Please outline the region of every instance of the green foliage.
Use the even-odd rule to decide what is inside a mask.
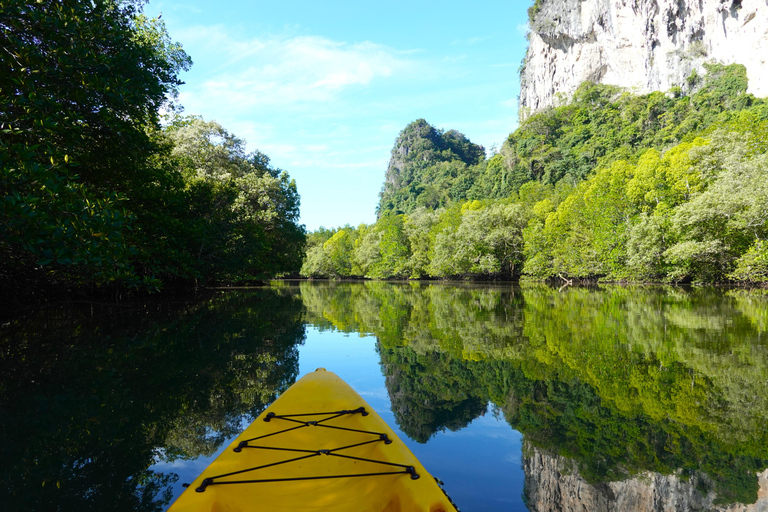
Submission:
[[[703,281],[721,279],[734,269],[735,262],[760,240],[764,240],[768,232],[768,215],[764,206],[768,195],[765,153],[752,158],[747,149],[750,145],[749,138],[738,140],[720,138],[715,133],[712,151],[704,162],[712,162],[709,172],[714,175],[711,185],[688,202],[679,206],[671,217],[672,227],[677,233],[678,243],[670,247],[665,254],[673,265],[678,266],[670,275],[676,278],[682,277]]]
[[[759,242],[768,236],[768,215],[764,206],[768,202],[766,146],[767,121],[747,110],[735,121],[713,128],[702,136],[669,147],[665,152],[647,148],[635,161],[619,160],[598,167],[586,180],[561,179],[555,186],[534,180],[521,186],[516,196],[505,200],[469,201],[431,212],[423,207],[408,215],[385,215],[360,236],[354,252],[362,275],[373,278],[424,277],[516,278],[523,274],[540,280],[558,276],[567,279],[651,280],[712,282],[728,279],[763,282]],[[334,276],[357,275],[340,268]]]
[[[372,229],[376,235],[378,250],[377,257],[367,265],[366,277],[382,278],[405,277],[409,276],[409,261],[410,249],[405,228],[405,215],[383,214]]]
[[[419,208],[406,217],[404,221],[404,227],[411,253],[408,259],[408,266],[411,278],[418,278],[427,275],[430,261],[430,252],[431,242],[430,235],[435,225],[439,222],[442,211],[430,211],[424,208]]]
[[[299,199],[295,183],[285,172],[271,167],[267,156],[259,152],[247,155],[245,151],[245,143],[218,124],[197,118],[177,118],[164,132],[171,145],[171,158],[185,181],[185,193],[189,195],[190,216],[182,220],[187,231],[184,242],[187,253],[195,256],[194,274],[207,281],[232,282],[263,279],[283,273],[297,272],[301,264],[305,240],[303,227],[298,225]]]
[[[360,270],[360,274],[364,276],[369,275],[373,268],[381,258],[380,244],[382,236],[381,231],[376,229],[376,225],[369,225],[361,224],[357,229],[358,233],[355,245],[354,252],[352,256],[357,266]]]
[[[485,208],[471,209],[472,203],[466,203],[463,208],[461,222],[456,230],[445,230],[437,235],[430,270],[431,275],[446,276],[499,276],[509,278],[519,274],[522,267],[523,241],[522,231],[527,222],[527,214],[521,205],[494,204]]]
[[[735,280],[756,283],[763,283],[768,281],[768,241],[759,239],[749,248],[747,252],[740,256],[736,262],[736,266],[734,270],[728,277]]]
[[[68,180],[61,167],[54,164],[40,165],[31,158],[15,162],[0,155],[0,183],[5,193],[0,203],[0,233],[2,240],[0,248],[4,263],[0,273],[0,282],[18,280],[29,286],[39,285],[37,276],[29,275],[30,269],[37,269],[46,275],[47,280],[69,285],[102,284],[118,281],[136,283],[137,279],[128,262],[134,252],[124,237],[132,219],[123,207],[124,199],[115,193],[105,197],[93,193],[80,183]]]
[[[746,93],[748,86],[748,80],[745,66],[711,63],[705,63],[704,66],[707,73],[705,77],[706,89],[703,94],[694,96],[694,101],[698,107],[706,106],[710,107],[722,105],[729,110],[740,110],[751,105],[755,99]]]
[[[527,11],[529,23],[532,23],[540,9],[544,1],[545,0],[534,0],[532,5],[528,9]]]
[[[343,275],[352,275],[353,269],[352,256],[354,248],[355,238],[354,236],[355,232],[351,230],[342,229],[337,232],[327,241],[323,244],[324,253],[328,255],[329,263],[332,277]]]
[[[328,277],[332,278],[360,276],[379,279],[419,277],[424,270],[426,263],[428,244],[427,235],[437,216],[419,208],[412,221],[406,215],[385,214],[373,225],[362,224],[356,229],[349,226],[339,230],[326,242],[321,246],[310,247],[301,274],[307,277]],[[416,257],[414,258],[411,251],[411,242],[416,243]],[[319,237],[319,233],[312,233],[309,238]]]
[[[331,266],[329,259],[323,250],[323,245],[319,245],[309,248],[306,252],[305,258],[302,265],[300,272],[301,275],[309,278],[320,277],[328,277],[333,275],[334,271]]]
[[[367,227],[363,224],[356,229],[348,225],[343,228],[328,230],[322,227],[308,235],[307,254],[300,271],[301,276],[316,278],[333,278],[355,276],[360,276],[364,271],[360,267],[367,268],[368,262],[362,261],[357,253],[358,248],[368,234]]]
[[[716,124],[733,119],[744,109],[758,110],[764,102],[746,94],[746,71],[742,65],[708,65],[703,87],[691,96],[670,97],[660,92],[639,96],[632,95],[612,86],[595,84],[587,82],[580,86],[569,104],[550,108],[528,117],[518,130],[510,134],[500,153],[505,155],[506,173],[529,174],[529,178],[554,183],[568,176],[580,180],[586,177],[598,166],[605,166],[616,160],[633,160],[648,148],[664,150],[667,145],[677,143]]]
[[[419,207],[435,209],[464,198],[473,181],[474,168],[482,164],[485,158],[485,151],[483,147],[473,143],[457,130],[442,131],[435,128],[421,118],[411,123],[401,131],[392,150],[392,154],[377,211],[380,217],[386,213],[407,214]]]
[[[3,155],[0,194],[4,203],[0,225],[0,253],[12,263],[0,275],[4,287],[11,295],[28,293],[43,286],[78,286],[116,282],[135,284],[141,279],[131,266],[130,240],[134,217],[125,210],[136,188],[154,180],[151,168],[143,165],[154,149],[145,129],[156,124],[160,107],[174,94],[179,84],[178,73],[192,64],[180,46],[171,42],[159,20],[148,20],[139,13],[136,4],[101,0],[93,2],[11,2],[0,5],[0,42],[4,71],[0,77],[0,102],[3,106],[0,151]],[[32,215],[39,217],[39,228],[22,229]]]
[[[260,153],[244,155],[244,143],[219,126],[196,119],[180,120],[164,131],[159,124],[161,108],[173,113],[181,74],[192,64],[180,45],[171,40],[162,21],[141,14],[142,2],[109,0],[63,2],[44,0],[35,2],[6,2],[0,8],[0,54],[6,69],[0,77],[0,101],[4,115],[0,127],[0,254],[7,263],[0,271],[4,302],[18,302],[43,291],[116,285],[156,290],[165,283],[200,281],[239,281],[262,278],[299,269],[304,240],[303,228],[297,225],[299,200],[294,183],[283,173],[270,167],[268,159]]]
[[[36,152],[41,161],[47,162],[51,157],[60,162],[67,154],[88,182],[105,186],[117,169],[133,172],[130,156],[143,157],[147,149],[147,137],[142,127],[156,121],[159,109],[180,84],[178,73],[192,64],[179,45],[170,41],[160,20],[150,21],[140,14],[134,2],[94,1],[63,3],[52,1],[6,3],[2,8],[4,61],[9,66],[2,79],[4,113],[4,141],[23,145]]]
[[[663,216],[652,216],[642,213],[635,220],[629,230],[627,240],[627,271],[629,275],[642,280],[660,280],[671,271],[664,256],[670,236],[670,223],[668,218]]]
[[[395,144],[379,209],[380,221],[368,228],[357,249],[363,275],[376,278],[405,277],[534,278],[689,281],[706,282],[732,280],[762,282],[761,242],[766,236],[764,156],[768,150],[768,103],[746,93],[746,73],[743,65],[707,65],[699,90],[687,97],[676,91],[635,96],[613,86],[585,83],[577,89],[570,103],[535,113],[510,135],[499,152],[484,161],[481,150],[455,131],[441,132],[421,119],[405,127]],[[385,213],[402,212],[405,236],[401,231]]]
[[[526,272],[535,277],[546,277],[557,274],[581,278],[605,276],[610,279],[656,279],[710,281],[723,280],[734,267],[734,263],[756,240],[765,238],[766,219],[762,205],[765,200],[763,155],[753,141],[765,127],[736,135],[724,128],[710,132],[707,139],[699,138],[673,146],[663,154],[653,149],[647,150],[635,164],[619,161],[599,169],[542,220],[541,215],[526,228],[527,253]]]

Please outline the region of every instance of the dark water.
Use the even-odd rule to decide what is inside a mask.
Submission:
[[[322,365],[343,377],[395,428],[429,470],[444,480],[446,489],[463,511],[562,510],[726,510],[738,503],[754,504],[746,510],[768,509],[768,356],[768,296],[759,292],[643,287],[570,288],[374,283],[277,283],[265,289],[221,291],[183,301],[117,305],[68,304],[9,322],[0,329],[0,497],[4,510],[162,510],[248,422],[301,375]]]

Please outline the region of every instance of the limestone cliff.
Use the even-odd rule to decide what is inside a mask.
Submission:
[[[715,494],[701,491],[709,486],[708,477],[702,474],[685,479],[675,475],[664,475],[648,472],[628,480],[592,485],[580,476],[574,463],[562,457],[551,455],[538,449],[526,441],[524,446],[525,498],[530,511],[535,512],[668,512],[698,511],[719,512],[768,512],[768,469],[758,475],[759,490],[757,502],[753,504],[734,504],[727,506],[714,505]]]
[[[666,91],[677,85],[685,90],[693,85],[687,79],[694,70],[700,75],[705,74],[704,63],[715,62],[727,64],[738,63],[746,67],[749,80],[749,92],[759,97],[768,96],[768,0],[536,0],[530,29],[528,50],[521,74],[520,115],[558,103],[558,94],[567,99],[584,80],[620,86],[639,94],[655,91]]]

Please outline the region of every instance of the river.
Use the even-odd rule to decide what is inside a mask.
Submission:
[[[209,291],[198,296],[116,304],[66,303],[7,321],[0,329],[0,484],[0,500],[7,510],[121,510],[162,511],[236,435],[298,377],[321,366],[340,375],[375,408],[435,476],[462,511],[768,510],[768,296],[765,292],[703,288],[616,286],[554,288],[539,284],[394,283],[384,282],[276,282],[265,288]]]

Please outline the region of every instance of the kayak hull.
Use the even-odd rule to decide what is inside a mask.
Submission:
[[[457,510],[437,483],[407,447],[363,398],[334,373],[319,369],[302,377],[253,422],[189,487],[170,508],[168,512],[207,511],[275,511],[398,512],[402,511],[451,512]]]

